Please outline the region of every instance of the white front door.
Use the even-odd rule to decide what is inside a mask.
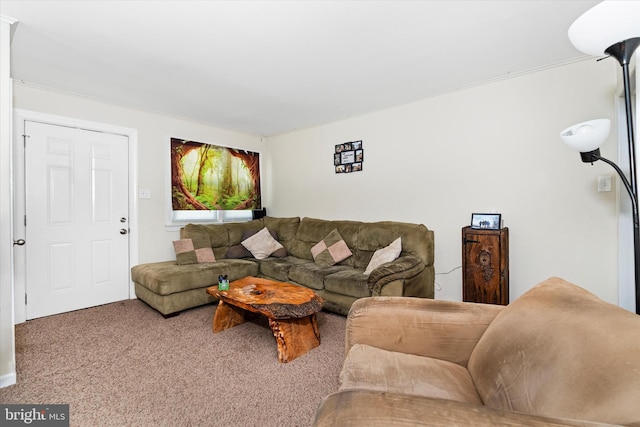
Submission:
[[[129,298],[129,274],[128,137],[119,135],[29,121],[25,121],[26,235],[26,318],[30,319],[108,303]]]

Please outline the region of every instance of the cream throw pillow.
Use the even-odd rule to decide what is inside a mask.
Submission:
[[[283,248],[283,247],[278,241],[273,238],[266,227],[265,227],[257,233],[241,242],[242,245],[257,259],[264,259],[268,257],[277,250]]]
[[[372,257],[367,267],[364,272],[364,274],[370,274],[374,269],[383,264],[387,262],[390,262],[398,258],[400,254],[402,249],[401,244],[401,238],[399,237],[386,247],[377,250]]]

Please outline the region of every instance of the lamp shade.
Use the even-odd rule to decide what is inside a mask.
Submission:
[[[577,49],[587,54],[596,56],[604,54],[606,49],[615,44],[631,38],[640,37],[640,1],[629,0],[617,1],[610,0],[601,2],[581,15],[570,27],[568,31],[569,39]]]
[[[580,123],[572,126],[564,130],[560,133],[561,139],[571,148],[580,152],[590,152],[599,148],[606,140],[609,134],[611,125],[609,119],[597,119]]]

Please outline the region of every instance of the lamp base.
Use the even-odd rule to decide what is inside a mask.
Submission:
[[[580,153],[582,161],[585,163],[593,163],[601,159],[600,154],[600,150],[598,147],[597,149],[589,152],[582,152]]]

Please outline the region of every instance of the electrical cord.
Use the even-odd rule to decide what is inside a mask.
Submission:
[[[462,268],[462,265],[458,265],[460,266],[455,267],[450,270],[446,272],[440,273],[435,273],[435,276],[442,275],[447,275],[458,269]],[[434,282],[436,286],[436,290],[441,291],[442,289],[442,285],[436,281],[434,281]]]

